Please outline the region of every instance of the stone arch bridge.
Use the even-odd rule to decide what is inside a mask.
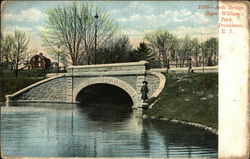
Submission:
[[[155,72],[151,70],[147,70],[147,61],[141,61],[139,62],[126,63],[106,64],[95,65],[77,66],[72,66],[67,68],[67,73],[59,74],[48,78],[33,84],[11,95],[6,96],[7,100],[6,101],[7,103],[14,102],[30,102],[63,103],[77,103],[76,98],[79,92],[86,87],[95,84],[108,84],[116,86],[124,90],[131,98],[133,102],[133,107],[136,108],[142,106],[141,94],[140,89],[144,80],[148,81],[149,93],[149,97],[157,97],[160,93],[164,87],[165,83],[165,77],[160,73]]]

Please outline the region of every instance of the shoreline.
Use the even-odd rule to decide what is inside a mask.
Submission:
[[[210,132],[218,136],[218,130],[208,126],[198,123],[185,121],[174,119],[161,118],[157,118],[153,116],[149,116],[144,114],[143,116],[142,114],[142,118],[145,119],[155,119],[159,120],[168,121],[174,123],[178,123],[187,125],[194,126],[200,128],[201,128]]]

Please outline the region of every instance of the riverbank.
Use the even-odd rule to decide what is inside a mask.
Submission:
[[[10,77],[6,77],[4,78],[0,78],[0,102],[5,102],[6,100],[5,95],[13,94],[14,93],[21,89],[26,87],[30,85],[43,79],[45,78],[43,77],[22,77],[14,78]]]
[[[174,74],[170,73],[165,75],[166,79],[165,87],[159,96],[158,100],[155,104],[152,109],[149,109],[143,112],[145,118],[146,117],[155,118],[160,119],[192,125],[205,128],[212,131],[216,133],[218,129],[218,73],[206,73],[203,75],[202,73],[184,74]]]
[[[199,123],[190,122],[179,120],[173,119],[161,118],[157,118],[153,116],[142,115],[144,116],[141,116],[145,119],[156,119],[164,121],[168,121],[169,122],[182,124],[187,125],[193,126],[204,129],[216,135],[218,135],[218,129],[217,129],[210,127],[209,127],[205,125],[203,125]]]

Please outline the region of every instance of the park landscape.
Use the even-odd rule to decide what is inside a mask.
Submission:
[[[176,1],[164,2],[104,2],[100,1],[92,2],[16,2],[2,3],[4,10],[2,17],[0,73],[1,99],[1,121],[3,125],[0,130],[3,135],[2,154],[7,156],[64,157],[217,157],[218,131],[218,44],[217,19],[216,15],[205,15],[205,10],[199,9],[201,5],[217,6],[217,2],[209,1],[180,3]],[[58,63],[55,67],[51,65],[46,68],[31,68],[31,58],[39,54],[48,57],[51,62]],[[140,88],[144,80],[149,81],[149,99],[145,108],[140,100]],[[17,138],[23,135],[25,140],[16,141],[12,140],[13,136]],[[22,9],[17,9],[17,5],[26,6]],[[23,120],[19,122],[13,116],[17,117]],[[41,150],[32,148],[35,144]],[[131,107],[136,101],[137,107]],[[5,107],[5,102],[11,104]]]

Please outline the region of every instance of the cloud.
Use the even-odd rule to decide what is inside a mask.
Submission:
[[[205,15],[198,12],[195,13],[190,16],[190,19],[197,21],[199,23],[207,23],[209,20],[209,18],[205,16]]]
[[[141,16],[138,14],[134,15],[133,15],[128,18],[117,18],[117,21],[124,22],[130,22],[138,20]]]
[[[182,10],[175,11],[171,10],[166,10],[165,12],[158,14],[141,14],[143,15],[138,14],[130,15],[132,16],[128,17],[117,18],[117,21],[122,23],[133,22],[137,22],[145,25],[142,26],[144,27],[151,27],[156,24],[159,26],[160,25],[165,25],[173,22],[178,23],[189,23],[204,24],[209,22],[211,20],[203,14],[198,12],[192,13],[191,11],[184,9]]]
[[[4,34],[11,34],[13,35],[15,30],[18,30],[24,32],[26,35],[26,37],[30,38],[29,47],[32,48],[34,47],[39,48],[41,47],[41,38],[39,32],[36,31],[42,28],[38,26],[34,27],[26,27],[18,25],[13,25],[8,27],[3,27],[1,28],[1,32]]]
[[[216,26],[210,25],[208,26],[194,27],[180,26],[175,29],[176,30],[170,31],[170,32],[178,36],[179,37],[183,37],[187,35],[190,35],[192,37],[197,37],[198,39],[203,38],[204,40],[204,38],[213,36],[214,37],[218,37],[218,28],[217,30]]]
[[[117,21],[124,22],[131,22],[139,20],[141,17],[139,14],[134,14],[136,15],[132,15],[128,18],[117,18]]]
[[[34,31],[33,30],[31,27],[26,27],[15,25],[11,25],[13,26],[3,27],[2,28],[2,32],[5,33],[14,33],[15,30],[18,30],[26,33],[30,33]]]
[[[184,9],[177,11],[168,10],[164,12],[165,13],[159,15],[160,18],[167,18],[171,19],[175,22],[179,23],[181,22],[185,22],[192,21],[196,23],[207,23],[209,20],[210,19],[203,14],[198,12],[192,13],[191,11]]]
[[[108,12],[111,16],[111,14],[116,14],[120,12],[120,10],[116,9],[111,9],[113,10],[109,10]]]
[[[35,26],[35,29],[40,32],[44,30],[44,27],[42,26]]]
[[[180,14],[184,16],[187,16],[192,14],[192,12],[188,10],[184,9],[183,9],[179,11]]]
[[[139,19],[141,16],[138,14],[130,16],[131,21],[135,21]]]
[[[126,11],[135,11],[143,13],[147,13],[149,14],[153,12],[154,10],[154,8],[149,4],[145,4],[148,2],[143,3],[136,1],[133,2],[129,4],[131,5],[127,6],[129,7],[123,10]]]
[[[177,36],[178,38],[182,38],[186,36],[187,35],[192,38],[196,38],[200,41],[204,41],[210,38],[211,37],[218,37],[218,28],[217,30],[216,26],[210,25],[206,27],[195,27],[197,28],[192,27],[180,26],[170,32]],[[139,30],[133,29],[122,29],[121,31],[120,29],[120,34],[124,34],[129,36],[130,37],[130,41],[134,49],[135,48],[137,47],[139,43],[143,41],[143,35],[146,33],[151,32],[156,30],[152,29],[144,29],[137,31]]]
[[[16,14],[11,13],[7,13],[3,14],[3,17],[2,18],[7,21],[24,22],[36,22],[40,20],[43,15],[40,10],[39,10],[36,8],[30,8],[26,10],[24,10]]]
[[[135,29],[121,29],[120,32],[120,34],[129,35],[127,36],[134,37],[139,37],[143,35],[143,32],[141,31],[139,31]]]

